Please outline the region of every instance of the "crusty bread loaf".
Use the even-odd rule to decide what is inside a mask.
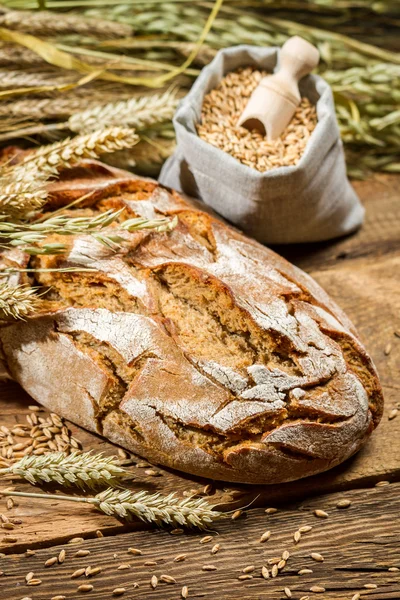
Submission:
[[[276,483],[304,477],[331,468],[355,453],[380,420],[383,402],[377,374],[347,317],[310,277],[274,253],[198,208],[194,203],[155,183],[89,160],[78,169],[67,171],[51,188],[53,205],[63,205],[86,193],[85,208],[74,209],[76,214],[91,214],[113,208],[126,207],[123,218],[178,215],[178,226],[169,234],[146,231],[124,233],[126,242],[117,254],[89,236],[70,237],[66,256],[44,256],[34,259],[41,270],[67,266],[94,268],[94,272],[38,272],[36,285],[51,286],[45,311],[29,320],[4,326],[0,331],[3,354],[9,372],[40,404],[154,462],[201,476],[246,483]]]

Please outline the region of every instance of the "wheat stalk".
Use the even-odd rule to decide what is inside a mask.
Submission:
[[[152,125],[171,119],[173,115],[178,101],[174,92],[168,91],[163,94],[157,94],[135,98],[125,101],[110,103],[86,110],[72,115],[68,121],[68,128],[76,132],[82,133],[92,131],[99,127],[99,123],[103,126],[113,126],[118,124],[127,125],[136,129],[143,129]]]
[[[39,65],[43,65],[43,59],[37,54],[31,50],[22,46],[14,45],[7,45],[0,48],[0,66],[9,66],[30,67]]]
[[[53,174],[57,170],[70,168],[85,158],[96,158],[102,154],[112,152],[133,146],[137,143],[139,138],[133,130],[128,128],[115,127],[102,130],[99,130],[89,134],[66,139],[47,146],[42,147],[29,154],[22,162],[20,166],[40,172]]]
[[[0,283],[0,319],[7,319],[11,318],[24,320],[26,316],[34,312],[40,307],[40,297],[36,295],[37,288],[24,285],[11,286],[7,282]]]
[[[7,118],[11,116],[18,118],[28,118],[32,120],[55,119],[67,119],[73,114],[78,111],[82,111],[82,107],[89,108],[93,108],[98,105],[98,98],[99,92],[96,90],[97,99],[87,92],[85,97],[80,96],[75,90],[74,94],[65,97],[59,96],[52,98],[28,98],[14,101],[2,102],[0,105],[0,118]],[[105,96],[110,97],[109,92]],[[111,95],[113,99],[115,95]]]
[[[119,484],[122,478],[130,473],[118,465],[116,457],[104,457],[103,453],[93,454],[91,452],[79,453],[75,451],[68,455],[62,452],[49,453],[39,456],[32,455],[23,457],[22,459],[6,468],[0,470],[0,475],[9,474],[17,475],[25,479],[32,484],[55,483],[67,487],[73,486],[84,489],[90,489]]]
[[[179,499],[174,493],[164,496],[157,494],[150,494],[144,491],[135,492],[110,488],[92,497],[85,497],[10,491],[6,490],[0,491],[0,495],[9,496],[16,496],[32,498],[60,500],[87,503],[93,505],[99,510],[107,515],[122,519],[129,522],[135,517],[147,523],[152,523],[158,526],[179,526],[190,528],[207,529],[215,520],[223,518],[223,514],[212,509],[215,508],[202,498],[191,498]]]
[[[0,247],[20,247],[30,255],[49,254],[58,254],[65,251],[65,246],[59,243],[44,244],[40,246],[29,246],[29,244],[40,244],[48,235],[53,234],[64,236],[84,234],[90,234],[101,243],[115,249],[124,239],[119,233],[101,231],[117,220],[125,209],[115,211],[111,209],[93,217],[70,217],[60,214],[38,222],[22,223],[15,223],[2,220],[5,216],[0,214]],[[153,230],[157,232],[165,232],[173,230],[177,223],[177,217],[171,219],[163,218],[150,220],[141,218],[134,218],[126,220],[119,224],[120,229],[130,232],[141,230]]]
[[[55,85],[67,84],[76,80],[76,76],[60,76],[56,77],[53,72],[35,73],[36,72],[31,73],[21,70],[12,70],[0,69],[0,89],[12,88],[41,86],[50,84]]]
[[[94,19],[89,19],[85,18],[81,15],[75,15],[64,13],[61,19],[59,15],[46,11],[33,12],[9,10],[0,16],[0,26],[19,31],[26,32],[33,35],[39,35],[50,36],[73,33],[88,36],[90,35],[108,39],[114,38],[129,37],[132,35],[132,27],[126,24],[114,22],[98,18]]]
[[[17,165],[3,168],[3,179],[0,185],[0,210],[12,216],[22,217],[44,205],[47,195],[43,185],[50,176],[57,174],[59,170],[69,168],[73,166],[85,158],[96,158],[101,154],[131,147],[138,142],[138,137],[131,129],[115,127],[96,131],[88,135],[79,136],[39,148],[31,153]]]

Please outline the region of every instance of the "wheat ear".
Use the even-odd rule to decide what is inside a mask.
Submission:
[[[121,490],[110,488],[92,497],[69,496],[63,495],[8,491],[9,490],[0,491],[0,495],[59,500],[88,503],[92,505],[105,514],[129,521],[136,517],[142,521],[160,526],[181,526],[187,528],[207,529],[215,520],[223,518],[223,514],[212,509],[215,507],[202,498],[191,498],[179,499],[173,493],[166,496],[158,494],[150,494],[144,491],[135,493],[128,490]]]
[[[28,285],[24,285],[10,286],[8,283],[0,283],[0,319],[8,319],[10,318],[23,320],[27,316],[32,313],[40,307],[40,296],[36,295],[37,289]]]
[[[175,93],[171,91],[168,91],[163,94],[157,94],[133,98],[127,101],[116,102],[98,106],[84,111],[73,114],[68,121],[68,127],[73,131],[80,133],[86,133],[97,129],[101,126],[127,125],[136,129],[143,129],[155,124],[171,119],[177,106],[178,100]]]
[[[118,249],[120,243],[124,243],[124,238],[118,233],[118,229],[104,231],[105,228],[118,219],[124,209],[115,211],[111,209],[93,217],[70,217],[63,215],[56,215],[43,221],[27,223],[16,223],[5,221],[5,216],[0,214],[0,248],[20,247],[27,253],[33,255],[42,255],[59,254],[65,251],[65,246],[59,242],[34,246],[28,244],[37,244],[43,241],[49,234],[57,234],[61,236],[89,234],[105,245],[114,249]],[[153,230],[157,232],[171,231],[176,225],[179,220],[175,217],[171,219],[164,218],[149,220],[141,218],[128,219],[118,225],[122,229],[131,232],[138,230]]]
[[[33,484],[56,483],[66,487],[74,486],[84,489],[90,489],[119,484],[122,478],[129,474],[128,471],[119,466],[115,457],[105,457],[102,453],[94,454],[90,452],[83,453],[73,452],[69,456],[61,451],[38,456],[33,455],[27,456],[5,469],[0,469],[0,474],[11,474],[18,475]]]
[[[95,131],[87,135],[77,136],[73,139],[68,138],[50,145],[42,147],[27,156],[20,166],[36,172],[53,174],[61,169],[66,169],[72,167],[83,159],[96,158],[100,155],[131,147],[135,145],[139,139],[135,132],[130,128],[113,127],[107,129]]]

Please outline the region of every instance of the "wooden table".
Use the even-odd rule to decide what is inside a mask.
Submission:
[[[188,598],[273,600],[288,597],[283,588],[289,588],[294,599],[304,596],[336,600],[357,598],[357,592],[371,600],[400,599],[400,416],[389,420],[388,415],[400,401],[399,363],[400,351],[400,228],[399,177],[379,175],[370,180],[354,184],[367,209],[366,225],[355,235],[335,242],[278,249],[290,260],[310,273],[331,295],[353,320],[380,373],[386,400],[385,412],[380,426],[359,454],[331,472],[289,484],[259,487],[217,483],[209,500],[228,510],[252,503],[238,520],[229,519],[217,523],[210,542],[201,543],[204,534],[173,535],[135,523],[129,527],[84,505],[21,498],[12,510],[5,510],[5,500],[0,498],[0,511],[23,521],[12,532],[0,530],[0,551],[6,554],[0,560],[0,600],[19,600],[26,597],[36,600],[47,600],[59,594],[69,599],[84,597],[77,589],[85,577],[71,580],[71,574],[81,566],[102,566],[102,571],[88,580],[95,588],[86,595],[92,600],[109,600],[115,587],[126,587],[125,599],[173,600],[181,598],[182,585],[188,586]],[[163,492],[201,492],[207,481],[159,468],[160,477],[147,476],[141,468],[132,466],[136,478],[133,487]],[[15,384],[3,385],[0,403],[0,422],[8,426],[24,420],[32,401]],[[71,429],[85,448],[115,453],[115,446],[71,424]],[[285,549],[291,552],[286,567],[277,577],[264,580],[260,570],[271,558],[280,556]],[[66,561],[46,568],[44,562],[65,548]],[[174,576],[176,584],[160,582],[154,590],[150,584],[151,576]],[[33,587],[25,585],[25,576],[30,570],[43,581],[40,586]],[[294,544],[293,533],[305,524],[314,528]],[[238,580],[244,568],[253,565],[252,579]],[[351,506],[345,509],[336,508],[339,499],[351,499]],[[271,539],[263,544],[258,541],[265,530],[271,530]],[[78,549],[89,549],[91,554],[83,558],[73,557]],[[329,518],[317,518],[313,511],[317,508],[327,511]],[[315,562],[309,555],[313,552],[322,554],[325,562]],[[18,490],[32,490],[28,484],[15,480]],[[142,555],[127,554],[128,547],[140,548]],[[74,536],[85,538],[79,545],[68,543]],[[278,507],[276,514],[265,514],[265,507]],[[322,586],[326,592],[310,592],[311,586]],[[172,560],[179,554],[188,555],[182,563]],[[25,556],[26,548],[37,550],[33,556]],[[210,550],[218,542],[220,549],[214,556]],[[123,571],[117,567],[125,562],[131,566]],[[312,573],[298,575],[298,570],[311,569]],[[203,565],[214,565],[216,570],[203,570]],[[16,542],[5,541],[11,532]],[[386,480],[390,485],[375,485]],[[364,588],[374,583],[378,588]]]

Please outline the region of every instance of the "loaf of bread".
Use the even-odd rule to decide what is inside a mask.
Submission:
[[[178,216],[178,225],[170,232],[141,231],[120,233],[126,240],[116,252],[88,235],[46,240],[68,242],[68,252],[59,256],[41,256],[34,259],[38,272],[34,283],[48,290],[43,311],[25,321],[7,324],[0,329],[3,360],[9,375],[43,406],[158,464],[213,479],[247,483],[277,483],[305,477],[333,467],[356,452],[380,420],[383,405],[382,392],[373,363],[358,340],[354,328],[342,311],[310,277],[264,246],[248,239],[184,197],[152,181],[88,160],[79,167],[65,172],[50,188],[53,206],[62,206],[85,194],[86,199],[69,213],[91,215],[110,209],[126,208],[121,218]],[[75,266],[76,272],[45,271]]]

